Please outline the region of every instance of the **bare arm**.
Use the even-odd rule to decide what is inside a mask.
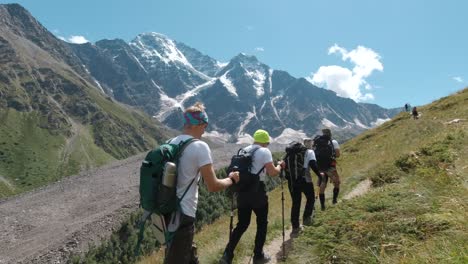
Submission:
[[[335,149],[335,154],[336,158],[340,157],[340,149]]]
[[[231,178],[236,182],[238,182],[239,178],[239,173],[237,172],[232,172],[230,173],[228,178],[223,179],[219,179],[217,178],[214,170],[212,164],[208,164],[203,166],[200,168],[201,177],[202,176],[209,192],[215,192],[220,191],[225,189],[233,184]]]
[[[273,162],[270,162],[265,164],[265,169],[268,175],[272,177],[277,176],[278,176],[281,170],[281,166],[279,165],[275,166],[274,167]]]

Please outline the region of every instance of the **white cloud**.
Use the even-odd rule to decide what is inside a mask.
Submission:
[[[66,38],[62,36],[57,35],[57,39],[58,38],[64,41],[75,44],[83,44],[89,42],[84,36],[75,36],[73,35],[68,38]]]
[[[74,36],[72,35],[69,39],[68,37],[68,42],[76,44],[81,44],[89,42],[84,36]]]
[[[336,65],[325,66],[321,66],[308,80],[312,82],[313,84],[321,86],[336,92],[340,96],[350,98],[356,101],[364,101],[373,100],[374,98],[373,94],[368,92],[364,93],[363,90],[370,91],[373,87],[365,80],[375,71],[383,71],[383,65],[380,61],[380,55],[371,49],[363,46],[358,46],[355,50],[348,51],[336,44],[328,49],[328,54],[341,54],[342,60],[345,61],[349,61],[354,64],[353,70]]]
[[[463,78],[462,78],[458,76],[454,77],[453,76],[453,80],[454,80],[459,83],[463,83],[464,82]]]
[[[256,46],[255,51],[262,52],[264,51],[264,48],[262,47],[257,47]]]

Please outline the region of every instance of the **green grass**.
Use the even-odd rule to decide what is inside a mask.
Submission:
[[[0,111],[0,121],[3,125],[0,128],[0,175],[4,180],[0,182],[0,198],[2,198],[36,188],[50,182],[58,180],[64,176],[77,173],[82,169],[98,166],[104,164],[113,159],[110,155],[106,153],[95,145],[91,136],[86,128],[81,129],[75,140],[67,147],[68,151],[65,151],[66,137],[59,135],[52,135],[48,130],[40,128],[38,124],[41,118],[36,112],[27,113],[19,112],[11,109],[6,111]]]
[[[0,199],[39,187],[67,176],[78,173],[82,170],[100,166],[116,159],[123,159],[150,149],[163,139],[167,138],[170,133],[163,129],[160,124],[146,115],[114,101],[103,95],[95,88],[59,62],[52,68],[30,68],[20,62],[14,70],[22,72],[18,77],[0,85],[0,142]],[[2,65],[5,72],[13,70],[11,65]]]
[[[419,108],[423,115],[419,120],[413,120],[406,113],[402,113],[392,120],[375,129],[370,130],[343,145],[343,158],[338,162],[342,169],[343,186],[345,191],[364,178],[370,178],[373,183],[371,191],[365,195],[348,201],[343,201],[317,217],[314,226],[307,228],[305,234],[295,241],[294,246],[295,250],[288,257],[287,263],[466,263],[468,259],[468,201],[468,179],[466,155],[468,151],[468,106],[468,90],[466,89],[449,97],[443,98],[429,105]],[[466,121],[456,124],[447,124],[456,117]]]

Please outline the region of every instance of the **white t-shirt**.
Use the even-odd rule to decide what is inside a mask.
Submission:
[[[336,140],[332,139],[332,142],[334,149],[340,149],[340,148],[339,144]]]
[[[183,152],[180,158],[177,170],[178,170],[177,187],[177,197],[181,197],[194,177],[194,181],[180,203],[182,211],[185,215],[195,217],[197,208],[198,198],[198,182],[200,178],[200,172],[199,170],[202,166],[213,163],[210,148],[205,142],[199,140],[189,144]],[[176,144],[193,137],[185,134],[172,139],[170,143]]]
[[[313,150],[309,149],[308,149],[305,154],[304,157],[304,161],[303,168],[305,168],[305,173],[304,177],[307,183],[308,181],[308,183],[312,182],[311,170],[309,167],[309,162],[312,160],[316,160],[315,152]]]
[[[252,167],[250,171],[251,173],[256,174],[268,163],[273,161],[272,155],[269,149],[256,144],[252,144],[254,145],[247,146],[244,150],[249,152],[255,148],[259,148],[260,149],[256,150],[253,156]],[[265,181],[266,179],[266,169],[264,169],[259,175],[260,181]]]

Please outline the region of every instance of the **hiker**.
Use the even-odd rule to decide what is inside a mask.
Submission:
[[[413,107],[412,113],[413,119],[418,119],[419,115],[416,107]]]
[[[237,198],[237,208],[238,222],[233,231],[220,262],[224,264],[231,264],[234,256],[234,251],[241,237],[248,227],[250,223],[252,211],[255,213],[257,226],[253,259],[253,263],[266,263],[272,258],[263,252],[263,247],[265,242],[268,222],[267,218],[268,214],[268,197],[266,192],[264,183],[267,175],[272,177],[279,175],[284,162],[280,162],[275,166],[273,162],[272,154],[268,148],[270,138],[267,131],[260,129],[253,134],[254,142],[253,144],[243,149],[249,151],[255,150],[252,157],[252,166],[250,170],[250,176],[254,176],[258,174],[259,180],[258,184],[254,184],[252,189],[247,191],[239,191]]]
[[[201,174],[209,192],[214,192],[223,190],[239,181],[239,172],[231,172],[226,179],[218,179],[213,168],[213,162],[209,146],[201,140],[197,140],[186,147],[179,161],[177,181],[177,197],[183,197],[180,204],[179,217],[175,218],[179,220],[179,225],[172,240],[167,246],[164,264],[179,264],[198,263],[193,245],[192,246],[195,229],[195,217],[197,208],[198,196],[198,184],[192,184],[184,196],[183,195],[189,185],[195,178],[195,182],[199,181]],[[186,109],[183,115],[184,119],[184,125],[182,134],[172,139],[170,143],[177,144],[190,138],[200,139],[208,125],[208,117],[205,111],[203,103],[197,102],[196,104]]]
[[[406,112],[409,112],[410,110],[409,105],[407,102],[404,106]]]
[[[319,172],[314,151],[312,150],[313,142],[312,138],[304,138],[304,144],[297,143],[287,148],[286,166],[288,185],[292,201],[291,216],[292,231],[291,235],[297,235],[303,228],[299,223],[299,219],[302,196],[302,193],[304,193],[306,200],[305,208],[303,214],[303,225],[310,225],[312,222],[312,218],[315,202],[315,194],[310,169],[310,167],[319,178],[325,176]],[[302,163],[297,165],[304,169],[299,170],[293,163]],[[293,151],[294,148],[300,148],[300,151]],[[296,171],[299,175],[294,175]]]
[[[336,158],[340,157],[340,147],[337,141],[332,138],[331,130],[327,128],[322,130],[322,135],[314,138],[314,149],[316,156],[317,163],[319,171],[324,173],[324,177],[319,177],[318,186],[320,186],[319,197],[320,202],[322,211],[325,210],[325,190],[327,186],[328,178],[332,181],[334,185],[333,194],[333,199],[332,203],[335,204],[337,203],[337,198],[339,193],[340,181],[338,173],[336,167]]]

